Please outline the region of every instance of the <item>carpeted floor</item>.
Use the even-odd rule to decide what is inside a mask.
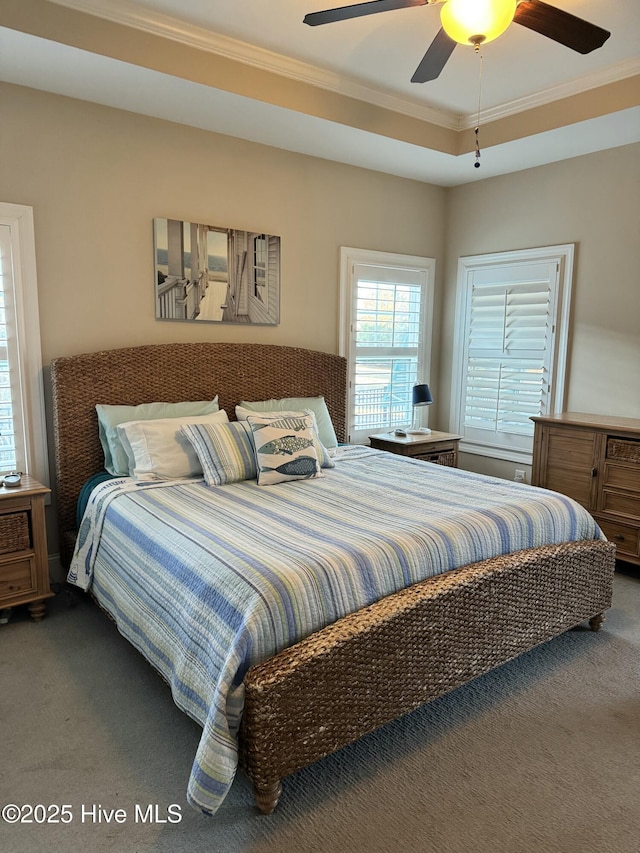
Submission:
[[[183,798],[200,728],[175,708],[167,686],[120,636],[110,620],[87,600],[69,609],[65,593],[52,600],[46,620],[36,626],[21,609],[0,630],[0,804],[70,806],[57,817],[70,823],[39,823],[43,809],[34,811],[34,822],[10,825],[0,820],[0,850],[15,853],[95,851],[153,851],[231,853],[537,853],[640,853],[640,576],[617,573],[614,604],[600,633],[577,628],[287,779],[279,808],[269,818],[256,813],[248,780],[239,775],[220,812],[210,819],[189,808]],[[107,815],[120,808],[124,823],[107,822]]]

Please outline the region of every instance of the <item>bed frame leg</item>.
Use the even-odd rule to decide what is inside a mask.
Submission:
[[[592,617],[589,621],[589,625],[592,631],[596,632],[600,630],[600,628],[605,620],[605,613],[600,613]]]
[[[281,782],[278,780],[265,786],[254,785],[254,794],[257,806],[262,813],[267,815],[272,813],[278,803],[282,790]]]

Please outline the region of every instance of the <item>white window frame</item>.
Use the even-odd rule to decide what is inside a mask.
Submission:
[[[347,431],[349,431],[353,413],[353,390],[355,386],[355,337],[353,333],[353,321],[355,314],[356,280],[355,269],[356,265],[368,265],[394,269],[415,270],[419,272],[424,289],[424,297],[422,303],[422,333],[419,346],[418,363],[418,381],[430,384],[431,353],[436,259],[425,257],[392,253],[348,247],[340,247],[340,279],[339,354],[348,359],[348,392],[346,406]],[[367,435],[348,435],[348,440],[354,443],[366,441]]]
[[[470,298],[474,271],[493,267],[507,267],[543,261],[556,264],[556,283],[550,302],[551,344],[549,378],[543,414],[563,412],[565,399],[565,387],[575,244],[564,244],[554,246],[463,257],[458,261],[456,311],[452,373],[452,388],[450,418],[451,430],[463,436],[460,445],[460,451],[525,464],[532,463],[533,441],[532,437],[526,450],[465,439],[463,403],[467,360],[467,346],[469,335]]]
[[[0,225],[8,226],[10,230],[14,307],[13,326],[16,331],[19,368],[19,380],[17,384],[19,398],[16,402],[22,413],[22,428],[15,441],[19,445],[20,467],[44,485],[49,485],[49,472],[39,317],[34,221],[32,207],[0,202]]]
[[[252,234],[251,239],[252,265],[252,295],[264,308],[268,312],[268,292],[269,270],[269,236],[263,233],[261,234]],[[264,259],[263,265],[258,264],[258,256],[260,253]],[[258,241],[260,241],[262,248],[258,252]]]

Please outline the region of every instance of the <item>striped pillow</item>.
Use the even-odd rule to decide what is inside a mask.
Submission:
[[[199,460],[207,486],[217,486],[237,482],[257,477],[257,472],[251,428],[248,423],[236,421],[223,424],[190,424],[182,427],[182,431],[191,443]]]

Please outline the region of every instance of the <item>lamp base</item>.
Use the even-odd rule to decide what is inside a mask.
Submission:
[[[432,430],[429,428],[414,428],[406,430],[407,435],[411,435],[430,434]]]

